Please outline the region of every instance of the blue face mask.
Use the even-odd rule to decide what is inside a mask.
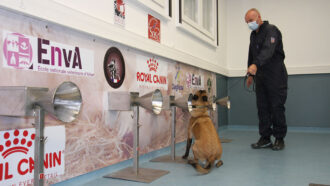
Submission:
[[[253,31],[257,30],[259,26],[257,22],[255,21],[251,22],[249,22],[248,25],[249,28]]]

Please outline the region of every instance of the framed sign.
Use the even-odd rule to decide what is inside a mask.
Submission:
[[[160,43],[161,32],[161,28],[160,24],[161,26],[160,20],[152,16],[153,15],[148,14],[148,38]]]
[[[125,76],[125,64],[124,59],[120,51],[120,50],[115,47],[110,47],[112,48],[108,49],[105,55],[104,62],[104,66],[103,64],[104,69],[104,73],[107,81],[109,85],[113,88],[119,88],[122,84],[124,80]]]

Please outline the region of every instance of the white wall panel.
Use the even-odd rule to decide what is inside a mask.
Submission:
[[[228,20],[227,28],[228,38],[227,58],[226,58],[229,75],[234,76],[245,74],[246,70],[248,50],[250,31],[245,23],[244,18],[246,11],[251,8],[257,8],[261,13],[262,18],[277,26],[281,30],[283,39],[284,48],[286,56],[285,63],[288,69],[289,74],[302,74],[325,73],[330,73],[330,56],[329,47],[330,39],[329,35],[330,31],[330,25],[327,20],[330,16],[330,0],[317,0],[313,1],[307,0],[270,0],[266,1],[262,0],[236,0],[234,1],[227,1],[227,8],[228,12],[227,16]]]
[[[55,0],[24,0],[18,1],[14,0],[1,0],[0,6],[6,9],[13,10],[26,15],[36,17],[54,23],[58,24],[93,35],[113,41],[144,51],[180,62],[192,65],[203,69],[222,74],[227,75],[225,60],[223,57],[224,45],[218,48],[205,45],[202,41],[177,30],[176,25],[177,1],[173,1],[173,18],[170,19],[154,14],[155,12],[143,5],[132,0],[126,0],[126,23],[125,28],[112,24],[112,0],[108,1],[102,1],[96,4],[96,1],[88,0],[84,0],[79,2],[75,0],[71,1]],[[161,20],[162,34],[161,43],[155,42],[147,38],[147,25],[148,13]],[[220,0],[220,6],[224,5],[226,1]],[[224,13],[220,13],[220,17],[225,16]],[[219,28],[225,28],[224,24]],[[109,20],[106,18],[110,16]]]
[[[250,31],[244,21],[245,12],[250,8],[255,7],[261,11],[263,18],[278,26],[282,33],[286,57],[285,61],[289,74],[299,74],[330,73],[330,54],[328,50],[330,27],[327,20],[330,15],[330,0],[318,0],[314,1],[306,0],[271,0],[267,1],[259,0],[219,0],[219,47],[214,47],[177,27],[178,13],[178,0],[172,0],[172,18],[164,16],[164,12],[158,13],[149,8],[153,6],[145,6],[148,2],[142,3],[131,0],[126,0],[126,23],[124,28],[113,24],[113,1],[102,0],[97,2],[90,0],[1,0],[0,7],[12,10],[71,28],[99,37],[120,43],[147,52],[214,72],[230,76],[240,76],[245,75]],[[161,20],[161,44],[147,38],[147,17],[148,13]]]

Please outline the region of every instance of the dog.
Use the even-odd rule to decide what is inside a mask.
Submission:
[[[192,105],[191,118],[189,122],[188,129],[188,136],[185,155],[181,157],[187,160],[192,142],[192,137],[194,137],[194,143],[192,147],[194,158],[193,160],[188,160],[188,164],[190,164],[199,172],[203,174],[208,174],[217,160],[216,167],[220,167],[223,163],[221,159],[222,152],[222,148],[220,140],[216,130],[212,121],[208,113],[208,109],[209,105],[208,98],[207,94],[205,90],[198,90],[192,97]],[[200,162],[206,161],[204,167],[199,164],[199,160]]]

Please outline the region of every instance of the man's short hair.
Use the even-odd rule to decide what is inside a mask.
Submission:
[[[259,16],[260,16],[260,12],[255,8],[252,8],[248,10],[247,13],[253,11],[257,13],[258,15]]]

